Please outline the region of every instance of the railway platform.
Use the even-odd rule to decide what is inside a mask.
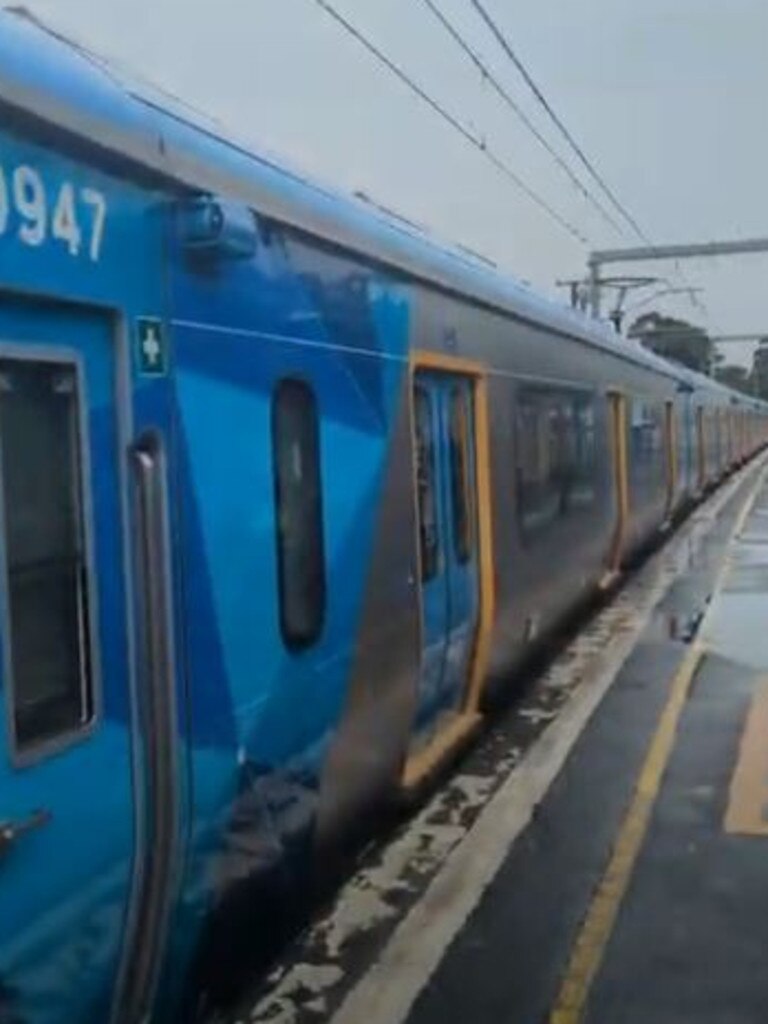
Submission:
[[[494,726],[445,786],[386,846],[372,851],[332,906],[241,1009],[236,1020],[288,1024],[469,1024],[759,1024],[768,1008],[768,476],[768,458],[762,455],[708,499],[556,659],[515,710]]]

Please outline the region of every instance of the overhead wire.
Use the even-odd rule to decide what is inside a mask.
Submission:
[[[589,173],[602,190],[614,207],[639,237],[648,244],[652,244],[635,219],[618,198],[570,132],[534,80],[523,62],[512,47],[504,33],[485,7],[481,0],[470,0],[470,2],[531,90],[536,98]]]
[[[623,229],[605,207],[590,191],[563,157],[557,151],[524,111],[461,33],[440,8],[434,0],[420,0],[479,71],[484,81],[487,81],[497,94],[533,135],[549,154],[579,192],[598,212],[606,222],[610,224],[617,233],[623,234]]]
[[[317,5],[396,77],[404,85],[468,143],[479,151],[501,173],[517,186],[524,194],[569,234],[582,244],[589,244],[589,240],[582,233],[543,198],[478,136],[420,85],[366,35],[337,10],[329,0],[313,0]]]
[[[514,65],[536,98],[583,165],[619,214],[641,240],[650,246],[654,244],[623,203],[619,199],[589,158],[552,106],[544,94],[496,21],[489,12],[482,0],[470,0],[471,4],[504,52]],[[692,293],[690,299],[692,307],[700,309],[706,314],[706,305]],[[676,269],[679,279],[690,289],[690,281],[680,267],[676,264]]]

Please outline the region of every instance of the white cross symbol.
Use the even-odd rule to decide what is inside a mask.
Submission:
[[[142,349],[149,365],[154,366],[159,360],[161,353],[161,348],[157,334],[157,328],[153,325],[148,325],[147,332],[142,342]]]

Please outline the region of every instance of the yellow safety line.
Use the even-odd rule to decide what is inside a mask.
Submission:
[[[576,939],[559,991],[549,1018],[549,1024],[579,1024],[582,1020],[592,984],[602,961],[624,896],[629,884],[637,857],[642,847],[666,766],[673,748],[680,718],[694,677],[706,650],[703,638],[703,630],[713,605],[712,599],[698,635],[687,652],[672,681],[670,693],[644,761],[630,806],[623,820],[606,870],[598,886]],[[752,492],[740,511],[729,539],[729,544],[740,534],[756,498],[765,473],[761,473]],[[721,589],[730,560],[725,556],[713,588],[713,597]]]
[[[704,653],[702,644],[694,644],[683,661],[674,679],[669,697],[639,776],[633,800],[621,826],[609,864],[596,892],[576,940],[566,972],[550,1017],[550,1024],[578,1024],[581,1020],[592,983],[602,960],[609,939],[638,854],[642,845],[661,782],[673,745],[679,720],[694,676]]]
[[[742,735],[738,757],[730,785],[728,805],[724,821],[724,830],[730,834],[755,835],[768,835],[768,748],[766,744],[768,733],[768,681],[763,680],[753,698]]]

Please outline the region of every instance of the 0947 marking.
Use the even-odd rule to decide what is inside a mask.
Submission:
[[[8,170],[0,163],[0,237],[14,231],[19,241],[31,247],[39,247],[48,244],[62,244],[72,257],[77,257],[84,251],[92,262],[97,262],[100,257],[108,208],[106,198],[100,191],[89,187],[76,188],[70,181],[64,181],[58,189],[48,190],[39,170],[24,163]]]

